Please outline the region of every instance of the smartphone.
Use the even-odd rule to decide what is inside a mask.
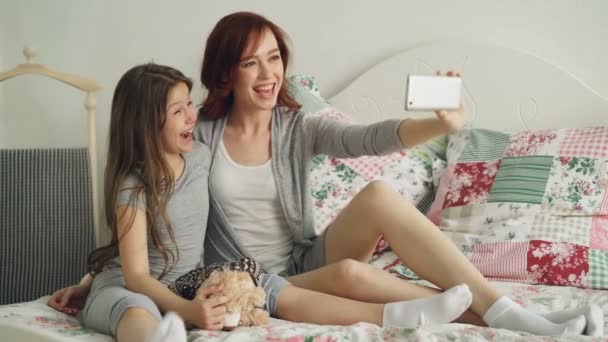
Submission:
[[[405,109],[408,111],[426,111],[441,110],[454,111],[459,109],[461,101],[462,78],[457,77],[422,75],[408,75],[407,79]]]

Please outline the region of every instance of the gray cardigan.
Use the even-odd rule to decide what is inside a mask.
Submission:
[[[326,118],[300,110],[296,111],[288,111],[282,107],[277,107],[273,110],[271,128],[271,163],[278,193],[289,228],[293,235],[294,245],[292,260],[300,260],[303,253],[312,243],[311,239],[315,239],[313,207],[310,191],[309,176],[312,160],[315,155],[324,154],[340,158],[387,154],[403,149],[397,133],[400,120],[388,120],[368,125],[354,125]],[[210,203],[208,223],[204,250],[205,264],[229,262],[245,257],[251,257],[237,237],[212,191],[210,189]],[[217,154],[219,143],[222,139],[227,116],[216,120],[199,119],[194,136],[211,148],[211,171]],[[297,267],[291,266],[289,273],[298,273]]]

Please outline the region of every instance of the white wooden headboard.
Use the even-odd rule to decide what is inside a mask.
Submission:
[[[426,116],[430,114],[405,112],[404,107],[406,76],[411,73],[422,74],[433,74],[438,70],[455,70],[463,73],[464,89],[463,93],[465,105],[471,115],[473,127],[513,132],[525,129],[556,128],[608,125],[608,101],[568,72],[537,57],[520,51],[486,44],[450,41],[425,44],[402,52],[375,65],[330,99],[332,105],[351,114],[358,122],[370,122],[382,119]]]

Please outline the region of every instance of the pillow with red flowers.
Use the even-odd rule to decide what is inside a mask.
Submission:
[[[466,130],[448,136],[447,167],[441,178],[435,200],[428,215],[453,241],[485,276],[496,279],[537,284],[562,285],[608,289],[608,126],[551,130],[524,131],[512,134],[480,129]]]

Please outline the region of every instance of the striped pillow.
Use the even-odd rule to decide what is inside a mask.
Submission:
[[[428,215],[435,222],[487,277],[518,282],[600,288],[608,288],[608,127],[590,127],[590,128],[528,131],[512,134],[480,129],[463,131],[450,136],[447,151],[447,167],[441,178],[436,198]]]

